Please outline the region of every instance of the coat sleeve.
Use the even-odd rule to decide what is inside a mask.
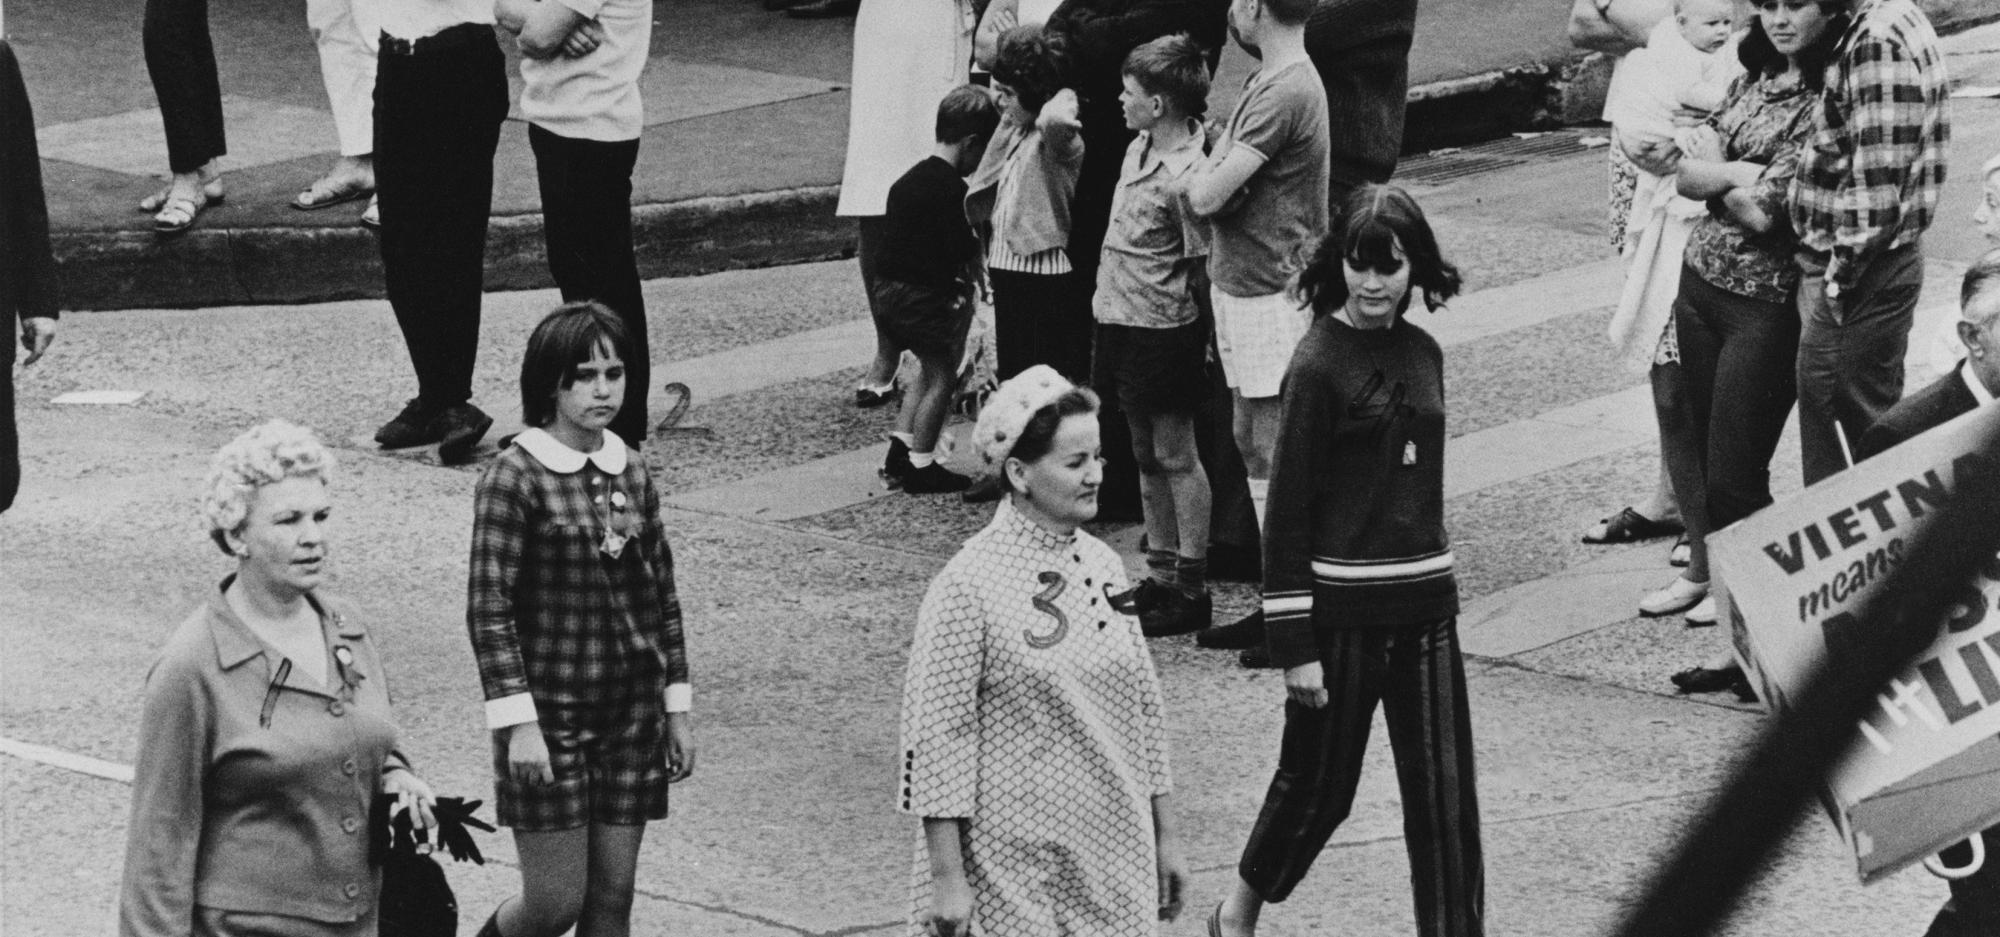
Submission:
[[[1313,526],[1320,510],[1318,478],[1324,474],[1330,457],[1329,436],[1335,424],[1335,404],[1330,382],[1316,362],[1299,355],[1282,385],[1280,419],[1265,517],[1262,607],[1273,661],[1286,669],[1318,659],[1317,643],[1312,628],[1313,588]]]
[[[57,280],[32,110],[16,56],[9,44],[0,39],[0,188],[0,245],[4,245],[5,291],[0,297],[0,320],[9,318],[9,312],[23,319],[58,316]],[[10,351],[15,338],[7,336]],[[3,360],[13,360],[11,352]]]
[[[491,463],[477,485],[469,567],[467,624],[487,706],[488,728],[496,729],[537,720],[525,672],[517,626],[515,599],[531,517],[530,495],[524,490],[529,481],[518,465],[502,458]]]
[[[950,567],[934,580],[920,607],[903,693],[900,734],[902,744],[900,810],[905,814],[935,818],[967,818],[973,815],[979,799],[981,750],[979,689],[985,666],[984,618],[968,586]]]
[[[691,707],[691,688],[685,644],[682,611],[677,595],[673,559],[660,513],[661,507],[657,489],[649,472],[643,472],[644,535],[647,539],[647,554],[650,558],[661,619],[665,628],[664,647],[668,657],[665,677],[668,711],[688,711]]]
[[[147,679],[133,779],[132,806],[119,907],[120,937],[185,937],[193,931],[194,897],[203,814],[204,782],[210,754],[213,713],[198,667],[169,656],[156,663]]]

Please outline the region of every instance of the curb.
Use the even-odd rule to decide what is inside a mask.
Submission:
[[[173,308],[308,303],[383,296],[382,271],[374,235],[362,228],[260,226],[198,229],[166,242],[146,231],[52,231],[65,309]],[[853,223],[833,215],[840,187],[831,185],[637,205],[633,209],[634,237],[641,277],[652,279],[850,257],[854,253]],[[1495,139],[1517,131],[1544,130],[1596,120],[1609,67],[1603,56],[1582,54],[1421,85],[1409,91],[1404,147],[1405,155]],[[552,287],[545,264],[540,213],[496,216],[489,225],[484,284],[487,291]],[[1940,33],[1955,33],[2000,20],[1985,0],[1927,0]]]

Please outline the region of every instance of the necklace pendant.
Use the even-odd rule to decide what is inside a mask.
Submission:
[[[613,530],[606,529],[600,548],[602,552],[611,558],[616,559],[620,557],[628,539],[627,537]]]

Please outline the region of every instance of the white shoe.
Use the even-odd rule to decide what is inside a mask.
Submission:
[[[1640,614],[1645,617],[1659,617],[1683,612],[1703,601],[1708,595],[1710,585],[1706,582],[1695,582],[1682,578],[1676,578],[1671,584],[1642,598],[1639,604]]]
[[[1684,617],[1684,624],[1689,627],[1706,627],[1717,624],[1718,615],[1714,598],[1712,595],[1702,599],[1699,603],[1688,609]]]

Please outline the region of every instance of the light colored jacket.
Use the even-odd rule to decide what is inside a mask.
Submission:
[[[1023,126],[1003,119],[975,172],[967,179],[966,215],[973,225],[1017,255],[1030,256],[1050,249],[1067,247],[1073,198],[1085,148],[1080,135],[1071,128],[1047,132],[1034,125]],[[1004,230],[990,230],[1002,174],[1012,174],[1014,199],[1004,213]]]
[[[329,656],[326,686],[311,687],[232,612],[219,588],[176,629],[147,677],[120,905],[120,937],[184,937],[193,932],[199,908],[284,915],[326,922],[352,922],[374,911],[380,875],[369,863],[370,813],[385,766],[408,767],[396,746],[385,677],[375,647],[357,619],[340,605],[315,597]]]

